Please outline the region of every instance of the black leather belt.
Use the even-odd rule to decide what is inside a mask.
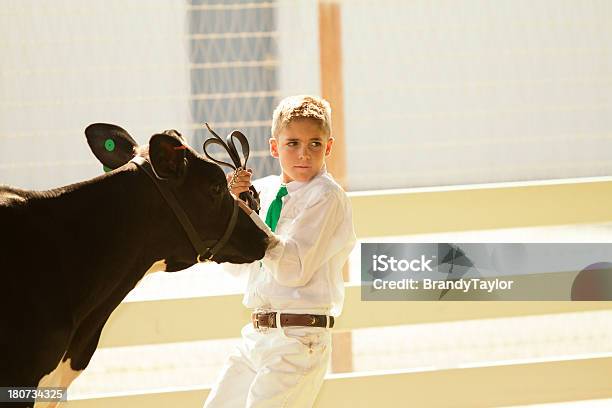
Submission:
[[[302,314],[280,313],[280,323],[281,327],[294,327],[298,326],[307,327],[312,327],[333,328],[335,320],[333,316],[309,314]],[[253,325],[256,329],[265,328],[277,328],[276,319],[277,312],[254,312],[251,316]]]

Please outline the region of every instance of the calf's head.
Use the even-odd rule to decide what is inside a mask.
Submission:
[[[219,166],[205,159],[187,145],[179,133],[174,130],[169,130],[153,135],[150,139],[148,146],[139,147],[132,137],[123,129],[115,125],[96,123],[87,127],[85,131],[89,146],[94,154],[108,170],[119,168],[138,155],[149,161],[153,170],[152,177],[161,188],[171,192],[193,226],[200,239],[206,242],[217,242],[225,233],[231,220],[235,205],[235,201],[228,189],[225,175]],[[248,263],[262,258],[268,245],[267,235],[258,227],[243,210],[238,209],[235,226],[228,240],[215,254],[212,260],[217,262]],[[171,271],[183,269],[198,262],[198,255],[178,220],[172,217],[176,224],[174,232],[178,231],[179,238],[172,241],[171,248],[167,248],[166,270]],[[152,186],[153,182],[143,175],[142,182]],[[162,195],[158,193],[159,200],[167,205]],[[153,224],[159,220],[150,220]]]

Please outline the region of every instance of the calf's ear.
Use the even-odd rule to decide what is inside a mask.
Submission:
[[[162,179],[176,180],[180,178],[185,174],[187,165],[186,154],[186,147],[177,131],[167,131],[163,133],[153,135],[150,140],[149,145],[149,153],[151,164],[157,176]]]
[[[109,171],[120,167],[128,162],[134,157],[137,144],[127,131],[120,127],[112,124],[100,123],[95,123],[88,126],[85,130],[87,141],[93,153],[104,166],[105,171]]]

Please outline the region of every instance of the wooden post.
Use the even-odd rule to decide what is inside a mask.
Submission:
[[[340,4],[330,0],[320,0],[318,5],[319,17],[320,63],[322,97],[330,102],[332,109],[332,133],[335,140],[331,156],[326,160],[327,170],[343,188],[347,189],[346,154],[346,144],[344,126],[343,81],[342,73],[341,14]],[[331,371],[336,373],[353,371],[352,346],[352,332],[340,332],[332,334],[332,346]],[[343,279],[348,282],[348,263],[343,266]]]
[[[332,133],[335,140],[331,155],[326,161],[328,171],[343,188],[347,189],[346,158],[346,145],[344,125],[343,83],[342,70],[341,17],[340,4],[334,1],[326,0],[319,0],[319,21],[320,65],[322,97],[330,102],[332,109]]]

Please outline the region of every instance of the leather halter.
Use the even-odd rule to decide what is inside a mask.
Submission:
[[[202,241],[185,212],[180,205],[174,194],[166,185],[160,184],[154,170],[151,165],[144,157],[136,156],[130,161],[134,163],[147,174],[162,196],[169,205],[190,241],[197,254],[196,258],[198,262],[203,262],[212,261],[217,252],[226,244],[234,229],[237,221],[239,207],[237,202],[233,199],[233,209],[229,222],[223,235],[220,239]]]
[[[231,168],[234,172],[234,176],[230,184],[230,189],[232,187],[239,169],[247,169],[247,163],[250,152],[249,144],[246,136],[239,131],[235,130],[227,136],[225,141],[210,127],[208,123],[204,124],[213,137],[206,140],[203,145],[203,150],[206,157],[217,164]],[[257,213],[259,213],[260,205],[259,195],[255,188],[251,185],[248,190],[239,194],[239,198],[243,200],[249,207]],[[212,145],[218,145],[227,152],[232,162],[232,164],[215,158],[206,150]],[[244,159],[243,161],[238,151],[234,140],[235,138],[240,143]]]

